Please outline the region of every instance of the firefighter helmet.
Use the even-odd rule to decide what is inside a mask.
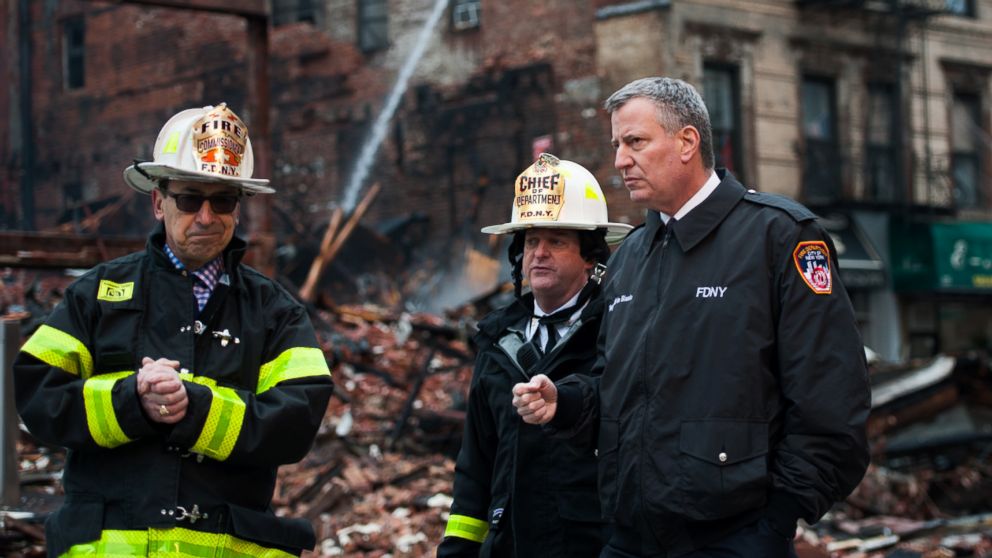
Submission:
[[[514,186],[514,202],[509,223],[484,227],[481,232],[493,234],[505,234],[536,227],[586,230],[605,229],[608,241],[613,242],[622,239],[632,227],[626,224],[609,222],[605,197],[595,177],[585,168],[574,162],[562,160],[548,153],[542,153],[537,160],[517,177]]]
[[[169,119],[158,135],[153,150],[153,162],[137,161],[124,171],[124,181],[133,188],[146,194],[156,187],[160,179],[169,179],[228,184],[240,188],[245,194],[274,193],[267,179],[253,179],[253,152],[247,128],[241,119],[223,103],[215,106],[183,110]]]

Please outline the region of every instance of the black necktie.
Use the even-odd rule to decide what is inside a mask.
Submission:
[[[588,281],[579,293],[577,298],[575,304],[549,315],[539,316],[534,315],[533,317],[538,319],[539,324],[547,328],[548,340],[543,351],[540,347],[540,342],[539,331],[535,331],[534,336],[532,336],[531,341],[540,354],[546,354],[551,351],[559,340],[559,335],[557,329],[557,325],[563,323],[568,322],[575,313],[580,310],[593,295],[599,290],[599,286],[598,282],[592,281]]]
[[[550,315],[542,316],[538,318],[539,324],[545,327],[547,332],[547,342],[544,347],[542,353],[546,354],[550,352],[559,340],[558,324],[567,322],[577,310],[576,306],[571,306],[568,308]]]
[[[676,219],[673,217],[668,220],[668,222],[661,225],[659,233],[663,239],[668,233],[669,233],[676,222]]]
[[[547,331],[548,338],[543,351],[546,354],[550,352],[553,349],[557,342],[559,337],[556,324],[551,323],[544,324]]]

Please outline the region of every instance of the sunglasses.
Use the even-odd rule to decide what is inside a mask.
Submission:
[[[187,213],[195,213],[199,211],[204,201],[209,201],[211,209],[215,214],[230,214],[235,210],[240,200],[240,196],[232,195],[222,195],[206,196],[198,194],[181,194],[165,191],[165,195],[174,199],[177,208],[181,211]]]

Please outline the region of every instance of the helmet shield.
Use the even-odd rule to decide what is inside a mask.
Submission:
[[[514,201],[509,223],[484,227],[481,232],[493,234],[504,234],[535,227],[558,228],[585,230],[606,229],[608,239],[612,242],[622,239],[632,227],[626,224],[609,222],[605,197],[595,177],[582,166],[570,161],[565,161],[547,153],[542,153],[534,163],[518,176],[514,184]]]
[[[150,162],[138,162],[124,170],[124,180],[133,188],[143,193],[149,193],[161,179],[166,179],[221,183],[237,187],[247,194],[264,193],[274,193],[267,179],[252,179],[253,167],[253,153],[247,127],[241,119],[223,103],[219,105],[181,111],[170,119],[161,130],[156,140],[153,152],[154,160]]]

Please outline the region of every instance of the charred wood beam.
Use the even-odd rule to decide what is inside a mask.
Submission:
[[[13,517],[7,515],[3,517],[3,523],[6,528],[10,530],[19,532],[38,542],[44,543],[46,539],[44,529]]]
[[[15,267],[58,268],[90,268],[104,261],[142,250],[145,245],[145,239],[141,237],[113,237],[85,236],[57,233],[36,233],[21,231],[0,231],[0,265]]]
[[[267,18],[269,14],[266,0],[117,0],[118,3],[145,5],[154,7],[188,9],[192,10],[240,16],[250,18]]]
[[[388,444],[389,449],[394,449],[397,443],[402,435],[408,421],[414,410],[414,404],[419,395],[425,381],[431,373],[430,365],[437,349],[432,347],[428,353],[420,372],[410,393],[405,403],[400,416],[396,422]]]
[[[89,268],[106,261],[145,249],[146,241],[145,237],[84,235],[49,232],[0,231],[0,266],[36,268]],[[259,244],[259,239],[253,238],[248,240],[249,250]]]

